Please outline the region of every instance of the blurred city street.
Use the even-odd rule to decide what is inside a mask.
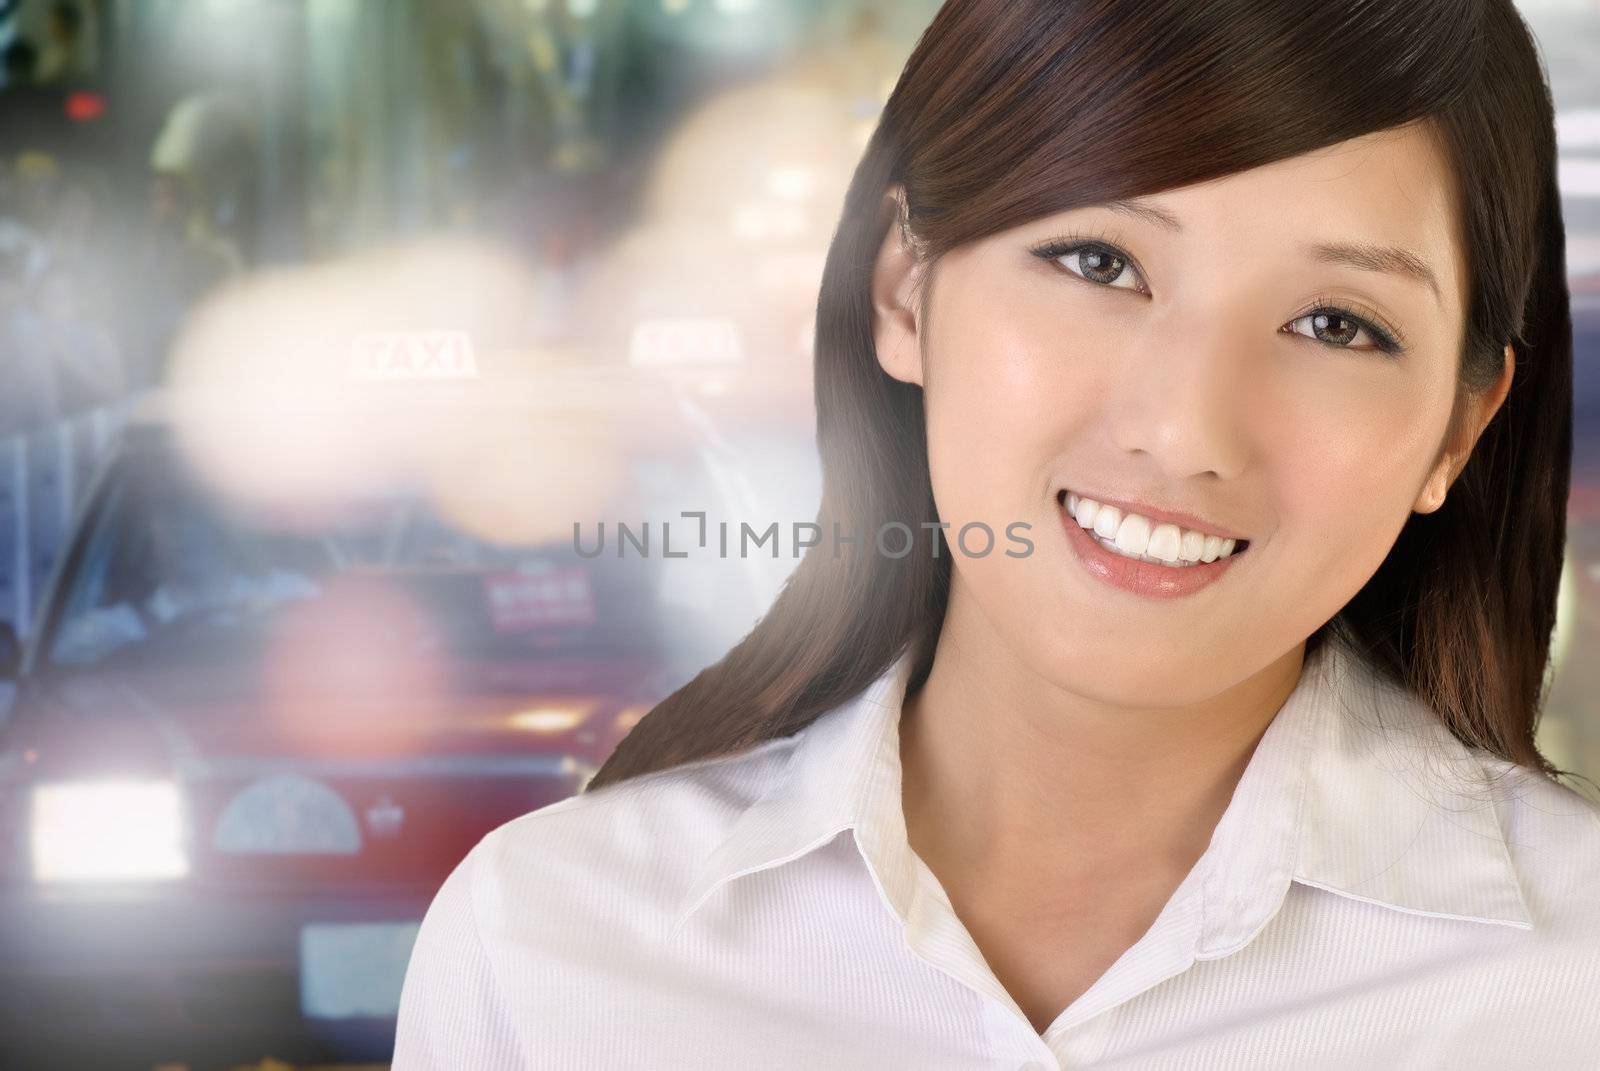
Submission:
[[[0,0],[0,871],[0,1069],[387,1068],[402,975],[423,909],[465,851],[503,821],[576,793],[641,715],[740,640],[776,597],[797,560],[792,526],[816,519],[820,489],[811,363],[818,283],[848,182],[907,53],[939,3],[921,0]],[[1568,553],[1552,689],[1539,743],[1557,764],[1600,776],[1600,252],[1600,1],[1523,0],[1555,84],[1576,347],[1576,430]],[[779,534],[752,553],[717,553],[721,525]],[[622,554],[628,539],[654,540],[649,554]]]

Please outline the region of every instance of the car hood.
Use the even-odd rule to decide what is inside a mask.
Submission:
[[[226,764],[228,760],[282,760],[298,769],[314,764],[506,762],[537,755],[563,755],[597,766],[649,705],[671,690],[660,663],[646,659],[554,659],[508,663],[478,662],[458,665],[449,678],[418,689],[415,681],[353,683],[307,680],[274,681],[224,665],[75,674],[39,683],[28,696],[24,746],[36,756],[39,772],[55,766],[77,776],[100,769],[157,774],[171,772],[175,764],[192,768]]]

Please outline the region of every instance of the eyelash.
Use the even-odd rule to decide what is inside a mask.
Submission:
[[[1332,297],[1319,297],[1288,322],[1292,323],[1311,315],[1332,314],[1352,322],[1374,340],[1376,350],[1387,357],[1395,358],[1406,351],[1404,336],[1397,329],[1387,326],[1376,312],[1357,303],[1341,303]],[[1122,260],[1143,279],[1143,273],[1132,257],[1102,235],[1068,234],[1048,241],[1031,249],[1031,253],[1048,262],[1054,262],[1067,255],[1093,249],[1109,253]],[[1329,342],[1303,335],[1310,340],[1331,348],[1360,352],[1360,348]],[[1117,288],[1078,275],[1082,281],[1109,289]],[[1149,293],[1142,287],[1135,292]]]

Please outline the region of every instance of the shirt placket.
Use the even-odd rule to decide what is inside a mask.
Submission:
[[[1202,875],[1195,871],[1181,885],[1150,929],[1040,1035],[1012,996],[998,980],[930,870],[913,853],[912,866],[916,876],[908,906],[905,932],[906,944],[921,959],[987,998],[985,1021],[998,1057],[996,1066],[1031,1071],[1092,1066],[1109,1047],[1119,1007],[1140,994],[1192,967],[1202,922]]]

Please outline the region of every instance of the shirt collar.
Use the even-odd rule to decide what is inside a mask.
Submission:
[[[1198,900],[1198,909],[1179,913],[1194,922],[1194,954],[1204,959],[1224,955],[1246,944],[1280,908],[1291,880],[1401,911],[1532,928],[1481,763],[1428,708],[1331,635],[1306,661],[1299,683],[1262,736],[1202,859],[1179,891]],[[728,833],[702,864],[678,908],[674,933],[724,882],[795,859],[851,829],[885,899],[903,923],[908,918],[920,863],[908,845],[901,793],[898,721],[912,664],[907,652],[854,698],[827,712],[801,730],[772,789],[737,816]]]

